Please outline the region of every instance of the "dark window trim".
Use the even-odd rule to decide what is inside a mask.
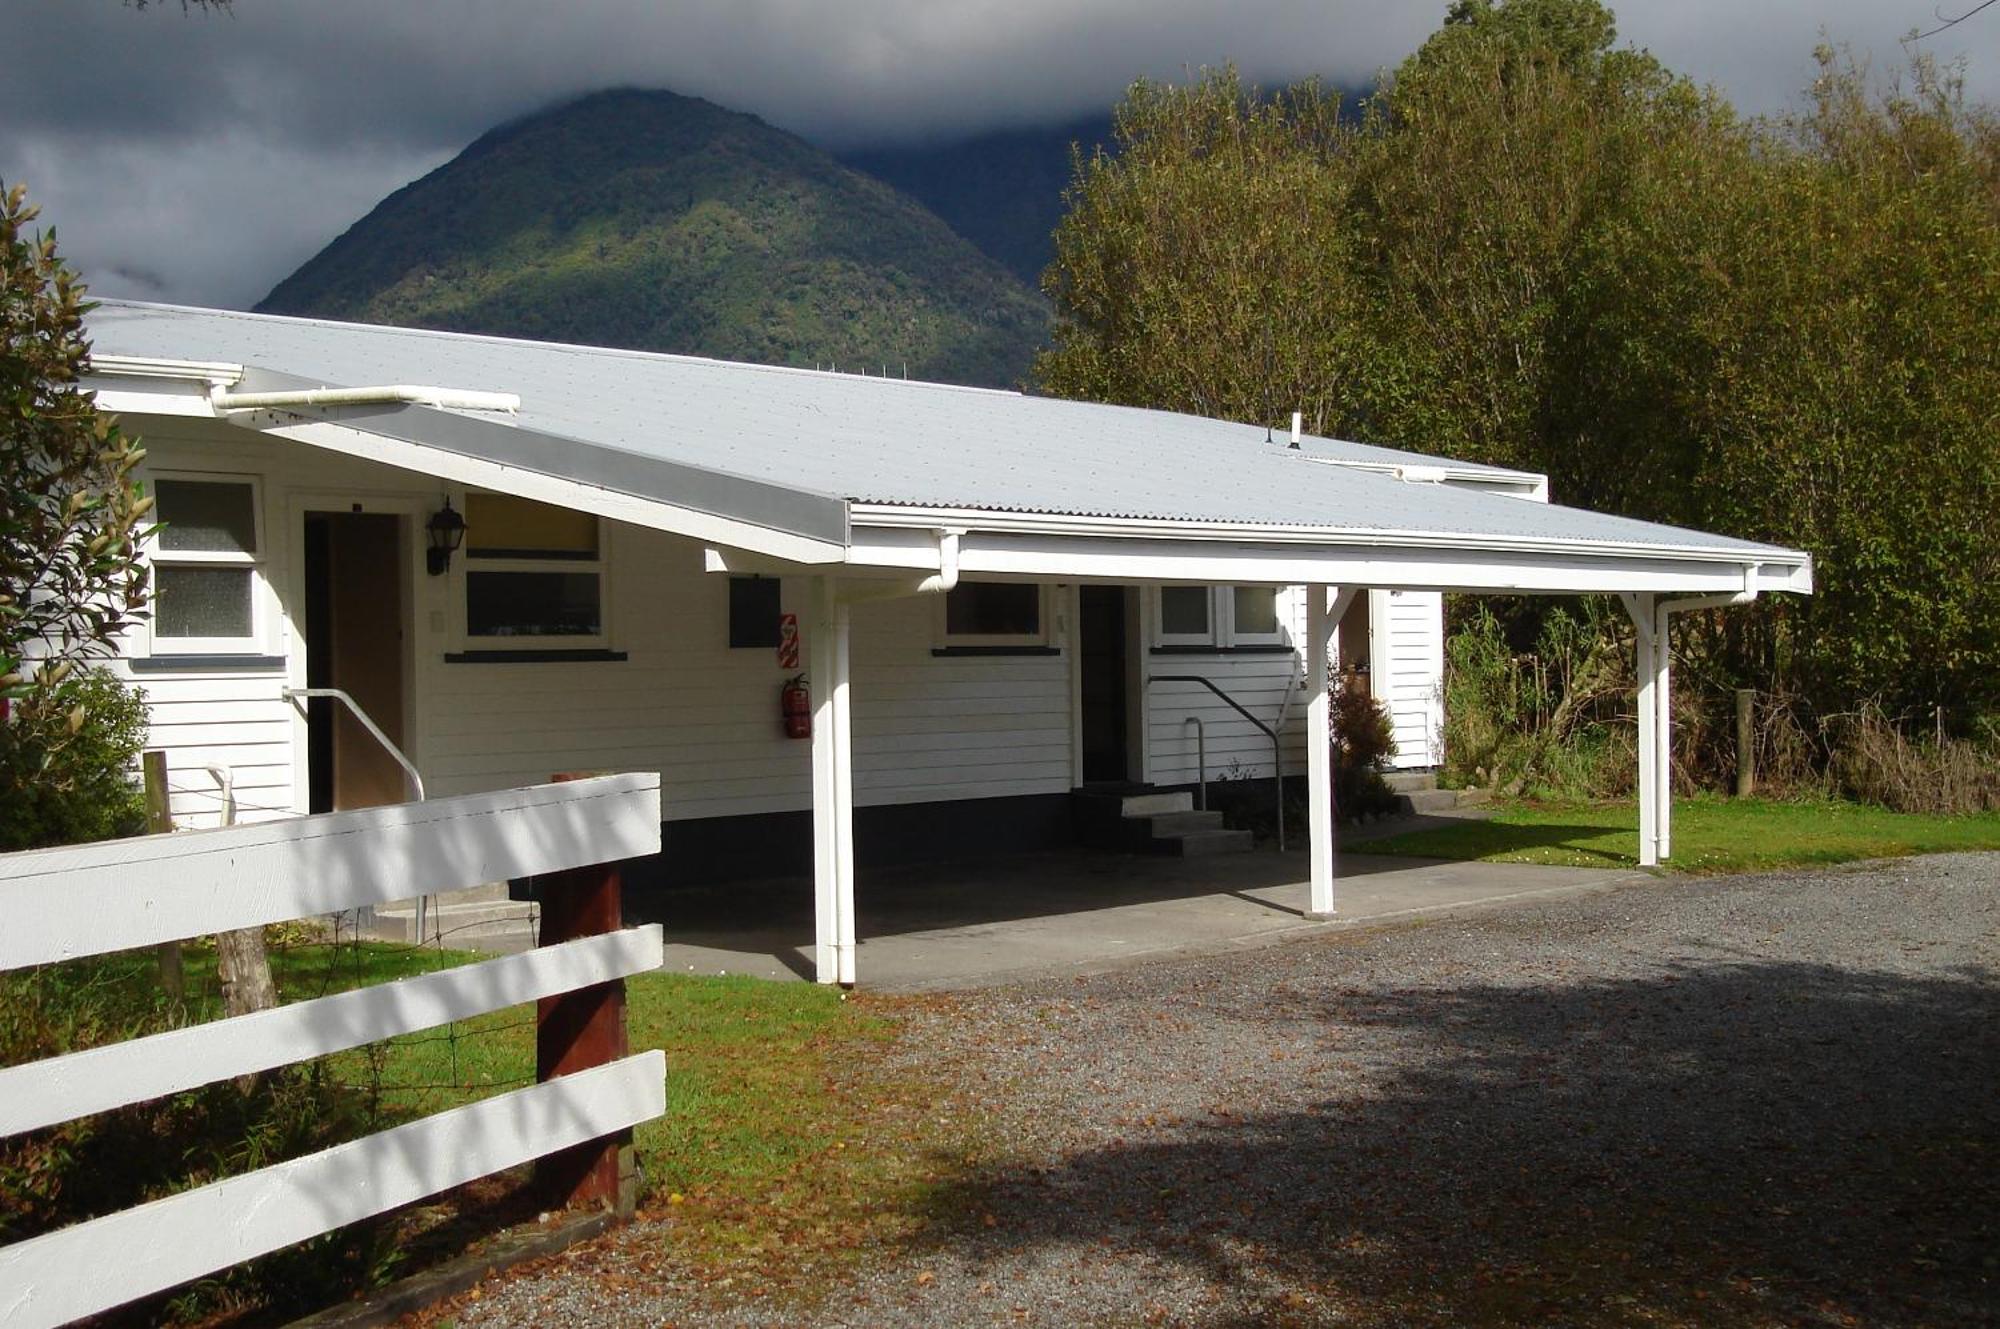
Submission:
[[[229,672],[276,672],[285,670],[288,658],[281,656],[230,654],[192,654],[148,656],[127,658],[128,667],[135,673],[152,673],[186,671]]]
[[[994,644],[933,647],[930,654],[934,657],[1048,656],[1061,655],[1061,648],[1044,645],[1004,645]]]
[[[451,664],[486,664],[624,662],[629,658],[627,652],[604,649],[542,649],[528,648],[517,650],[471,650],[444,654],[444,662]]]
[[[467,559],[491,559],[521,561],[556,561],[599,562],[603,560],[599,551],[566,550],[538,550],[484,547],[476,548],[467,547],[466,554]]]
[[[1297,648],[1292,645],[1277,643],[1248,643],[1230,646],[1202,645],[1158,645],[1150,648],[1150,655],[1201,655],[1208,656],[1297,654]]]

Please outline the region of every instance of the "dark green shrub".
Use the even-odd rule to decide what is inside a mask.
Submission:
[[[92,841],[139,833],[145,825],[144,797],[136,778],[136,764],[148,734],[147,707],[138,691],[103,669],[71,673],[14,704],[11,718],[0,723],[0,852]]]
[[[339,1082],[324,1061],[259,1074],[247,1089],[227,1081],[0,1139],[0,1245],[18,1241],[203,1184],[329,1147],[387,1124],[368,1091]],[[0,1067],[21,1064],[154,1033],[219,1014],[211,955],[198,950],[189,960],[205,980],[183,1005],[161,992],[149,952],[120,953],[0,974]],[[343,1299],[358,1287],[381,1283],[396,1260],[386,1219],[354,1225],[111,1314],[106,1324],[140,1324],[209,1319],[218,1312],[252,1307],[296,1313]]]

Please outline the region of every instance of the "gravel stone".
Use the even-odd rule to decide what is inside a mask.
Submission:
[[[943,1073],[969,1101],[990,1100],[1005,1162],[957,1184],[956,1220],[921,1245],[873,1253],[814,1304],[731,1301],[727,1291],[620,1273],[627,1244],[649,1239],[643,1223],[448,1309],[461,1325],[1770,1324],[1985,1325],[2000,1323],[2000,854],[1960,854],[1731,878],[1663,878],[1586,896],[1498,910],[910,1003],[894,1053]]]

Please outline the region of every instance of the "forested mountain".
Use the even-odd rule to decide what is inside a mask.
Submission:
[[[1108,113],[1053,127],[996,131],[960,139],[910,146],[859,149],[842,154],[846,163],[883,180],[928,207],[954,229],[1031,286],[1038,286],[1041,274],[1054,255],[1052,235],[1063,213],[1063,192],[1070,182],[1072,144],[1087,154],[1112,140],[1112,122]]]
[[[790,365],[835,364],[956,382],[1009,385],[1021,380],[1048,324],[1040,296],[914,200],[754,117],[663,91],[602,92],[494,129],[444,166],[393,194],[273,290],[259,310],[667,351]]]

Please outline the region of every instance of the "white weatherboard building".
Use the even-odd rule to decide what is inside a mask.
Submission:
[[[1325,439],[1273,440],[1259,427],[1002,392],[453,334],[107,301],[89,317],[97,400],[143,438],[164,529],[153,544],[154,617],[126,641],[122,664],[150,696],[155,735],[175,771],[227,768],[245,819],[407,798],[415,784],[362,726],[291,693],[342,688],[409,760],[430,796],[540,783],[556,771],[640,769],[662,773],[668,875],[765,874],[812,865],[822,980],[854,980],[854,866],[930,846],[1025,847],[1068,837],[1071,791],[1101,783],[1173,786],[1197,780],[1195,725],[1203,718],[1209,771],[1272,775],[1271,741],[1203,684],[1156,679],[1200,677],[1282,735],[1286,768],[1312,784],[1312,911],[1336,907],[1326,749],[1322,659],[1365,660],[1395,719],[1400,765],[1436,763],[1443,590],[1623,594],[1640,632],[1643,858],[1667,856],[1665,656],[1650,647],[1673,608],[1811,590],[1811,560],[1801,552],[1551,505],[1541,477]],[[799,672],[810,676],[811,738],[787,738],[779,689]],[[198,826],[218,805],[183,778],[175,815]],[[788,614],[802,638],[797,668],[779,657]]]

